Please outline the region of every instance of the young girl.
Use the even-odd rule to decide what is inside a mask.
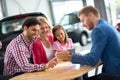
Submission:
[[[55,43],[54,41],[53,45],[53,49],[54,51],[59,50],[67,50],[73,48],[73,43],[71,38],[68,38],[68,36],[66,32],[61,25],[58,25],[54,26],[54,28],[52,30],[54,38]]]
[[[54,26],[54,28],[52,30],[54,38],[53,49],[54,51],[59,50],[68,50],[72,48],[73,48],[73,43],[71,38],[68,38],[68,36],[66,32],[62,26],[61,25],[58,25]],[[79,80],[79,76],[78,78],[73,79],[75,80]]]

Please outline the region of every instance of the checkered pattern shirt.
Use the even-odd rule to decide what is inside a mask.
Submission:
[[[24,34],[21,34],[19,35],[14,39],[10,42],[6,49],[4,61],[4,69],[3,74],[6,75],[12,75],[16,73],[23,72],[27,72],[40,71],[44,70],[45,65],[43,64],[39,65],[41,64],[32,64],[31,57],[32,59],[32,53],[31,49],[33,47],[29,45],[26,41],[23,35]]]

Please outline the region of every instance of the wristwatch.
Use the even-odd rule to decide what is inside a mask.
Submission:
[[[44,71],[46,68],[46,64],[41,64],[42,67],[40,67],[41,69],[39,70]]]

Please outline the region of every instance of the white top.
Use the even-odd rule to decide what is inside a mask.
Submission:
[[[46,48],[44,44],[42,43],[43,46],[45,50],[46,54],[47,57],[49,61],[54,57],[52,45],[50,42],[50,48]]]

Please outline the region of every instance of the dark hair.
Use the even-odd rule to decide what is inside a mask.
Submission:
[[[63,30],[65,34],[65,38],[64,42],[66,43],[68,40],[68,36],[66,32],[62,26],[60,25],[55,25],[53,29],[52,30],[53,35],[54,37],[54,41],[58,40],[57,39],[55,36],[55,32],[58,30]]]
[[[39,24],[37,25],[41,25],[41,23],[36,19],[38,18],[32,17],[28,17],[26,18],[25,19],[22,25],[22,29],[25,25],[28,29],[30,26],[31,26]]]

